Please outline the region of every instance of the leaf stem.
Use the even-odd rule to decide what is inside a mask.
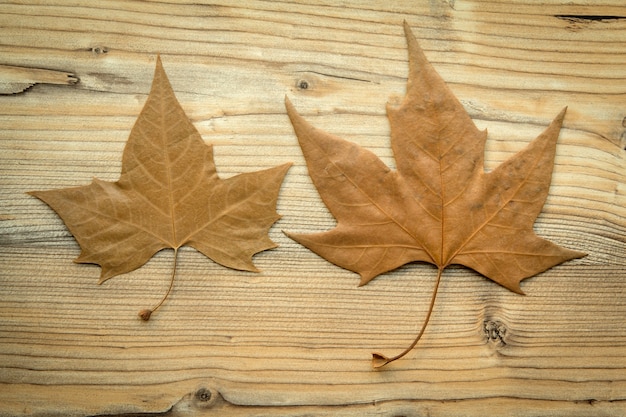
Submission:
[[[411,351],[416,345],[424,333],[430,319],[433,309],[441,278],[444,267],[439,267],[437,277],[427,314],[423,324],[418,334],[410,346],[396,356],[389,358],[383,354],[377,353],[372,353],[372,366],[375,368],[381,368],[389,363],[401,358]]]
[[[173,287],[174,280],[176,272],[178,253],[178,248],[174,248],[174,259],[172,271],[170,281],[169,287],[166,293],[163,297],[155,306],[150,309],[144,309],[139,312],[139,316],[142,320],[147,321],[150,319],[151,314],[155,312],[164,302],[169,295]]]

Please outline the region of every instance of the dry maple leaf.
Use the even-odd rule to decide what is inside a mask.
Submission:
[[[268,237],[269,227],[281,217],[276,212],[276,203],[281,183],[291,163],[258,172],[241,174],[224,180],[219,178],[214,163],[212,146],[206,145],[178,102],[158,58],[152,88],[145,104],[131,132],[123,154],[121,176],[117,182],[108,182],[95,179],[90,185],[56,190],[31,192],[30,194],[42,200],[57,212],[81,246],[81,254],[74,262],[99,264],[102,269],[99,283],[120,274],[129,272],[143,265],[157,252],[166,248],[174,248],[174,262],[169,289],[159,303],[151,309],[141,311],[140,315],[145,321],[161,305],[171,290],[175,274],[178,249],[185,244],[191,246],[221,265],[238,270],[257,271],[252,261],[252,255],[277,246]]]
[[[332,263],[360,274],[363,286],[378,275],[410,262],[421,261],[433,264],[439,269],[427,317],[417,337],[408,349],[392,358],[379,354],[373,354],[373,366],[380,367],[403,356],[413,348],[423,333],[430,317],[443,269],[455,263],[469,267],[510,290],[521,294],[520,282],[564,261],[585,256],[582,252],[565,249],[535,235],[533,225],[547,197],[552,173],[557,139],[566,109],[558,115],[548,128],[525,148],[490,172],[485,174],[483,163],[486,132],[478,130],[460,103],[428,61],[405,21],[405,32],[408,43],[410,70],[406,96],[399,106],[386,106],[391,128],[391,143],[398,171],[391,170],[373,153],[355,144],[318,130],[306,122],[286,99],[287,109],[307,163],[309,174],[326,205],[338,222],[333,230],[314,234],[287,234],[292,238]]]

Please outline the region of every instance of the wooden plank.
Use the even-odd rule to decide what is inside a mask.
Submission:
[[[13,94],[20,93],[38,83],[59,84],[74,84],[79,80],[73,74],[64,72],[37,68],[27,68],[14,66],[0,65],[0,94]]]
[[[514,416],[620,416],[626,413],[626,199],[626,8],[621,0],[558,2],[512,1],[374,1],[344,2],[307,0],[283,2],[160,2],[61,0],[50,2],[16,1],[0,6],[0,65],[52,69],[74,74],[81,80],[75,85],[37,85],[21,94],[0,98],[0,415],[120,415],[134,413],[168,413],[172,415],[382,415],[483,416],[488,412]],[[404,93],[408,65],[402,21],[407,19],[430,60],[461,100],[479,128],[489,128],[485,162],[490,170],[537,135],[566,104],[568,111],[558,144],[555,171],[548,201],[535,226],[538,234],[561,245],[590,253],[588,257],[563,264],[522,283],[527,296],[513,294],[463,267],[446,269],[431,322],[416,351],[379,372],[370,369],[370,352],[397,353],[411,341],[425,314],[436,272],[430,265],[412,264],[386,274],[357,289],[358,276],[332,265],[285,237],[280,230],[303,232],[328,230],[334,223],[311,182],[282,101],[286,95],[313,125],[368,147],[393,168],[384,103]],[[48,207],[24,192],[87,184],[94,178],[117,180],[124,143],[149,91],[156,55],[160,54],[179,101],[206,141],[215,145],[217,171],[225,177],[294,161],[280,193],[278,208],[283,217],[269,232],[279,248],[254,256],[260,275],[227,270],[190,248],[181,249],[179,274],[171,298],[149,323],[138,321],[137,312],[157,301],[168,285],[173,252],[164,250],[138,270],[98,285],[99,267],[71,263],[80,249],[61,221]]]

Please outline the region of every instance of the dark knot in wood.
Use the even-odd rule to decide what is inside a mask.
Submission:
[[[201,402],[207,402],[211,400],[212,396],[211,391],[205,388],[200,388],[195,394],[196,400],[197,400]]]
[[[484,334],[488,341],[492,343],[506,345],[505,339],[507,331],[506,325],[500,321],[494,320],[485,320],[483,323],[483,328]]]

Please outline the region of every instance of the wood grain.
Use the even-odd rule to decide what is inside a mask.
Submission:
[[[59,84],[73,84],[79,81],[73,74],[57,71],[35,68],[26,68],[14,66],[0,65],[0,94],[13,94],[20,93],[38,83]]]
[[[511,1],[367,1],[339,3],[325,0],[214,2],[189,2],[57,0],[53,2],[14,1],[0,4],[0,65],[73,73],[80,81],[73,85],[36,85],[25,92],[0,98],[0,415],[159,415],[484,416],[621,416],[626,414],[626,33],[626,8],[621,0],[559,2]],[[379,372],[370,368],[371,351],[398,352],[411,341],[424,316],[436,271],[423,263],[407,265],[357,289],[358,275],[331,265],[284,236],[280,230],[299,232],[328,230],[334,223],[313,187],[283,105],[285,94],[312,124],[369,148],[393,168],[384,103],[404,93],[408,64],[402,21],[408,21],[430,60],[463,103],[479,128],[489,128],[486,164],[490,170],[541,132],[564,105],[569,107],[559,142],[550,197],[535,227],[538,234],[561,245],[590,253],[588,257],[558,266],[521,284],[527,296],[512,294],[464,267],[446,269],[431,322],[418,348],[406,358]],[[157,53],[161,57],[177,97],[205,140],[214,144],[217,169],[223,177],[294,161],[280,194],[278,210],[284,217],[269,232],[279,248],[254,256],[260,275],[227,270],[190,248],[181,249],[178,278],[170,300],[150,323],[141,322],[135,314],[158,300],[168,284],[173,251],[162,251],[142,268],[97,286],[99,267],[72,263],[80,249],[59,218],[44,204],[24,192],[87,184],[94,178],[117,180],[126,138],[148,94]]]

